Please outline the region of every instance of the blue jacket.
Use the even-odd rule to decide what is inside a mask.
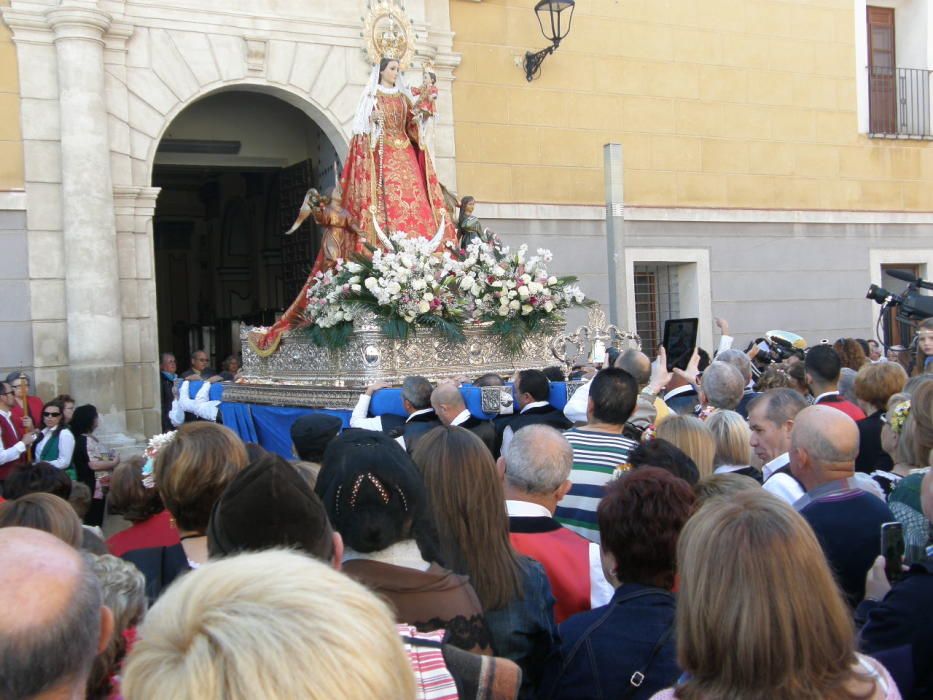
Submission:
[[[515,600],[503,609],[483,611],[491,635],[495,654],[512,660],[522,668],[522,681],[520,698],[534,697],[534,691],[538,686],[545,662],[556,643],[557,632],[553,614],[554,598],[544,569],[540,563],[529,558],[521,557],[523,597]]]
[[[609,604],[571,617],[558,627],[561,638],[560,648],[548,660],[539,698],[551,700],[594,700],[623,697],[636,671],[644,673],[644,680],[628,697],[634,700],[647,700],[655,693],[674,684],[680,675],[676,660],[676,648],[673,630],[676,598],[666,590],[635,584],[625,584],[617,588]],[[656,645],[666,637],[650,664],[646,666]]]

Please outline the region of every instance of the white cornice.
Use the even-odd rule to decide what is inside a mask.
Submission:
[[[0,192],[0,211],[25,211],[27,199],[25,190],[6,190]]]
[[[111,25],[112,19],[110,15],[95,9],[80,7],[62,7],[49,11],[46,15],[49,25],[55,33],[55,40],[68,39],[89,40],[104,44],[103,38]]]

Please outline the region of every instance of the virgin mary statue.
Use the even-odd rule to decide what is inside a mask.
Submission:
[[[366,244],[384,248],[388,243],[387,235],[402,232],[409,236],[436,239],[439,247],[447,242],[456,245],[457,235],[445,205],[443,190],[420,132],[420,116],[432,108],[429,95],[422,93],[417,102],[400,73],[400,61],[390,56],[381,59],[373,68],[355,115],[349,153],[340,178],[340,214],[335,216],[334,202],[326,209],[315,199],[307,199],[294,229],[309,215],[332,231],[336,227],[344,229],[340,249],[343,256],[364,252]],[[267,356],[276,350],[283,332],[309,325],[303,313],[307,305],[307,290],[318,272],[334,265],[333,247],[324,245],[320,251],[305,285],[295,300],[279,321],[253,341],[254,351]]]

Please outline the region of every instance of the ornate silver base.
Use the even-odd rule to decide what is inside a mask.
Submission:
[[[354,330],[347,346],[338,350],[322,348],[313,343],[307,331],[294,331],[283,336],[278,350],[268,357],[259,357],[248,344],[249,327],[242,330],[243,364],[240,383],[225,389],[225,400],[282,405],[332,407],[337,408],[354,405],[360,388],[376,381],[398,384],[408,375],[422,375],[433,381],[464,376],[472,380],[486,373],[511,374],[515,369],[541,368],[558,363],[551,347],[564,328],[560,321],[527,339],[518,355],[512,356],[504,348],[500,338],[486,326],[478,325],[465,329],[466,342],[454,343],[435,330],[418,327],[406,341],[386,338],[373,320],[364,318],[354,321]]]

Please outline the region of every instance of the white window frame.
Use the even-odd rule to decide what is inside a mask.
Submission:
[[[680,313],[686,318],[695,317],[699,319],[698,344],[712,354],[717,349],[713,344],[713,324],[710,265],[710,253],[708,249],[652,248],[626,248],[625,252],[626,316],[628,329],[636,329],[636,316],[634,266],[639,263],[671,264],[692,265],[689,269],[693,274],[680,274],[678,284]],[[653,355],[653,349],[643,348],[649,355]]]

